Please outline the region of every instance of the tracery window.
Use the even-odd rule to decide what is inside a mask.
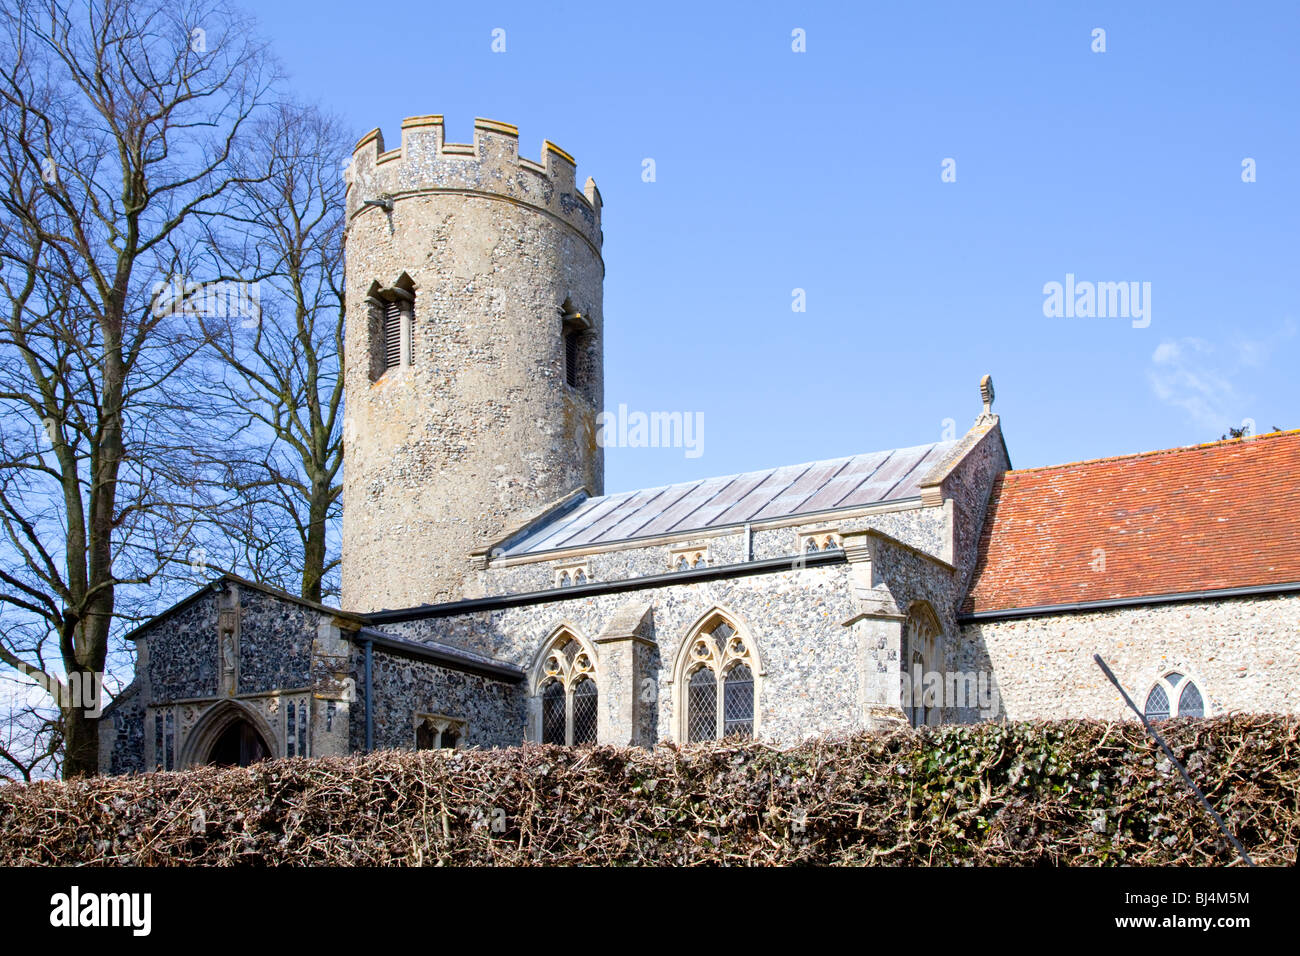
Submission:
[[[927,690],[927,677],[932,672],[941,673],[941,660],[940,647],[941,631],[936,618],[928,606],[918,603],[909,614],[903,630],[900,651],[900,693],[903,712],[913,727],[939,724],[942,714],[942,703],[931,690]]]
[[[686,739],[691,742],[734,736],[753,737],[755,702],[753,664],[748,646],[731,625],[725,621],[720,621],[692,641],[685,673]]]
[[[597,735],[598,692],[594,662],[583,644],[570,634],[562,633],[556,640],[543,661],[539,683],[539,695],[541,702],[541,738],[543,743],[574,745],[595,743]]]
[[[1205,717],[1205,706],[1203,696],[1195,681],[1174,670],[1161,678],[1152,688],[1148,695],[1144,709],[1144,715],[1148,721],[1164,720],[1173,717]]]
[[[162,771],[176,769],[175,724],[174,714],[171,707],[155,711],[155,747],[154,751],[155,769]]]
[[[589,566],[585,562],[581,564],[562,566],[556,570],[556,587],[566,587],[585,584],[591,580],[591,574]]]
[[[821,530],[800,535],[800,551],[807,553],[815,553],[838,550],[842,545],[840,533],[832,530]]]
[[[415,740],[416,750],[454,749],[461,743],[464,737],[466,726],[464,721],[440,715],[428,714],[416,714],[416,729]]]
[[[289,700],[285,706],[285,756],[307,756],[307,734],[309,723],[309,702],[305,700],[301,701]]]
[[[707,547],[693,546],[685,546],[686,547],[671,548],[669,554],[669,566],[672,571],[682,571],[706,567],[710,561]]]

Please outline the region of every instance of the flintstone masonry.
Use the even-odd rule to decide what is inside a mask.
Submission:
[[[603,403],[603,354],[601,197],[591,178],[578,190],[573,157],[548,141],[539,163],[520,157],[516,127],[477,119],[472,146],[445,142],[441,115],[405,119],[399,148],[387,151],[379,129],[364,137],[354,150],[347,196],[346,280],[347,304],[345,458],[342,594],[344,606],[364,611],[458,598],[465,569],[450,555],[462,555],[577,487],[599,496],[603,488],[603,453],[596,440],[596,415]],[[384,313],[391,305],[400,315],[393,365],[385,368]]]
[[[347,210],[348,360],[342,611],[226,574],[137,630],[136,680],[105,710],[100,767],[111,774],[388,748],[502,747],[523,743],[651,745],[745,734],[786,746],[813,735],[985,719],[1126,716],[1120,699],[1090,659],[1100,652],[1153,718],[1300,708],[1300,432],[1013,472],[988,376],[979,384],[983,410],[961,438],[604,496],[594,419],[603,402],[600,197],[591,181],[577,192],[571,157],[547,143],[541,164],[519,158],[515,128],[479,119],[473,145],[445,144],[440,116],[404,122],[401,148],[386,153],[378,130],[363,138],[353,158]]]

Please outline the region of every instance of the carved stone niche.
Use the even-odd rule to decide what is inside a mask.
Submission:
[[[225,696],[233,696],[238,692],[239,658],[240,607],[238,589],[232,585],[226,592],[218,596],[217,644],[219,685],[219,694]]]

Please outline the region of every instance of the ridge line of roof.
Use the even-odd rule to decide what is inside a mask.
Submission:
[[[1208,450],[1219,447],[1226,447],[1235,443],[1242,444],[1296,437],[1300,436],[1300,428],[1266,433],[1261,435],[1221,440],[1193,445],[1180,446],[1088,459],[1004,471],[999,478],[1008,478],[1041,472],[1135,459]]]
[[[659,491],[685,485],[697,485],[709,481],[730,481],[738,478],[767,473],[790,468],[808,467],[839,462],[847,462],[853,459],[881,453],[888,455],[920,448],[933,448],[941,445],[956,444],[955,440],[923,443],[890,449],[880,449],[843,456],[759,468],[727,475],[709,476],[645,488],[631,489],[627,491],[591,497],[590,502],[627,495],[634,495],[640,492]]]

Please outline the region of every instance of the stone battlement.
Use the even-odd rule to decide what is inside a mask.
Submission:
[[[576,161],[565,150],[545,140],[540,163],[519,156],[517,126],[481,118],[475,120],[473,144],[446,143],[442,115],[408,117],[403,122],[400,148],[385,151],[382,132],[377,128],[364,136],[356,145],[348,172],[347,213],[349,222],[361,215],[383,215],[383,207],[365,205],[366,200],[399,202],[404,198],[441,192],[497,197],[537,208],[571,225],[599,250],[602,238],[600,225],[601,197],[593,179],[588,178],[582,191],[576,188]]]

